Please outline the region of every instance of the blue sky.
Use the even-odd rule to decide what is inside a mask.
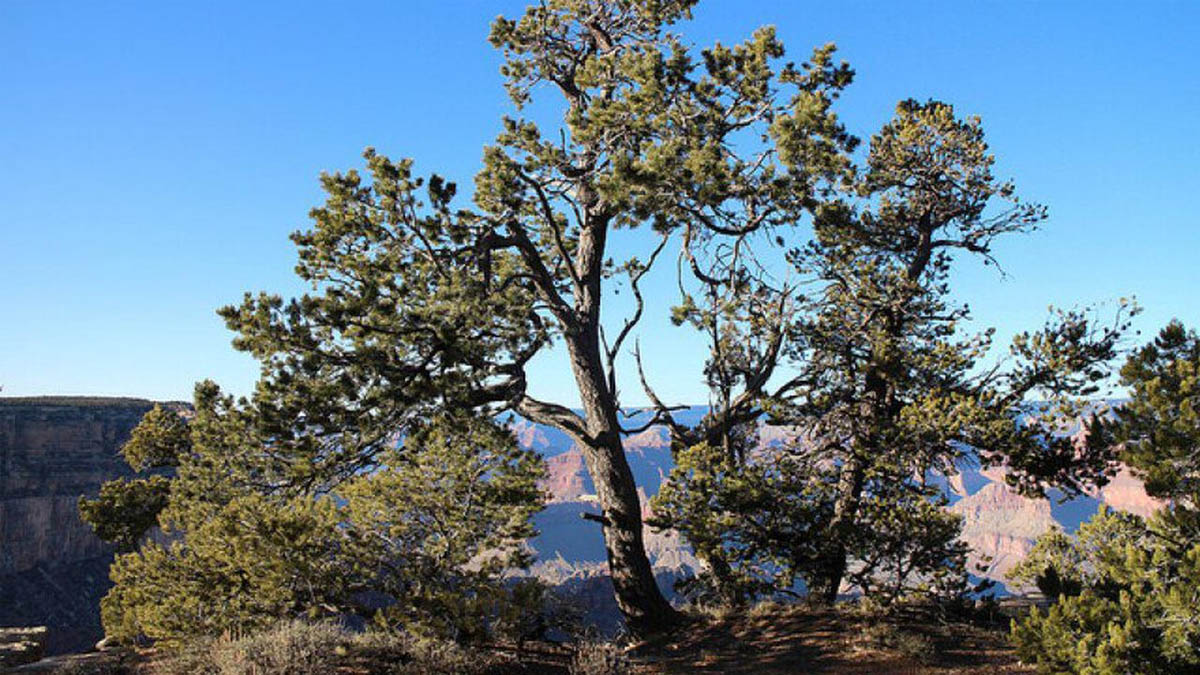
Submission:
[[[289,232],[307,225],[306,211],[319,202],[318,172],[360,166],[363,147],[415,158],[419,172],[438,172],[467,187],[508,106],[497,71],[500,56],[486,43],[488,24],[496,14],[517,15],[524,3],[442,2],[316,3],[294,2],[72,2],[0,0],[0,267],[5,299],[0,333],[0,381],[5,395],[94,394],[189,399],[193,381],[209,376],[238,394],[250,390],[256,363],[234,350],[214,309],[254,289],[296,294]],[[834,41],[859,74],[839,109],[852,131],[865,137],[887,120],[896,100],[935,97],[982,118],[1002,176],[1014,178],[1023,197],[1049,205],[1051,218],[1040,233],[1003,242],[996,250],[1008,276],[974,265],[964,265],[955,292],[972,305],[979,326],[996,325],[1002,342],[1015,331],[1040,325],[1050,304],[1071,306],[1135,295],[1147,310],[1137,322],[1145,337],[1173,316],[1200,327],[1200,219],[1192,202],[1200,191],[1200,2],[769,2],[708,0],[680,30],[697,45],[741,40],[757,26],[773,23],[796,61],[817,44]],[[671,297],[660,277],[640,336],[655,386],[672,401],[704,402],[699,376],[700,343],[662,317]],[[536,362],[533,388],[543,396],[572,402],[571,384],[559,353]],[[629,405],[643,402],[632,379],[623,378]]]

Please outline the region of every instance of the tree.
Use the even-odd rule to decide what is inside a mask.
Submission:
[[[1039,580],[1048,577],[1078,580],[1044,613],[1035,610],[1025,620],[1013,622],[1012,638],[1023,658],[1036,662],[1045,671],[1183,673],[1200,669],[1200,511],[1200,422],[1196,412],[1200,386],[1200,336],[1174,320],[1150,343],[1133,353],[1121,370],[1122,383],[1130,388],[1131,400],[1115,409],[1113,419],[1098,426],[1094,435],[1118,449],[1122,460],[1145,482],[1147,494],[1167,500],[1166,505],[1149,519],[1105,510],[1081,527],[1074,539],[1060,543],[1061,535],[1043,536],[1034,550],[1066,549],[1062,555],[1044,556],[1028,566],[1041,568]]]
[[[221,312],[239,336],[235,344],[263,361],[263,375],[253,401],[291,481],[320,483],[374,465],[391,435],[440,410],[468,410],[487,415],[507,410],[562,430],[581,448],[598,493],[608,561],[617,601],[631,631],[640,634],[667,627],[677,616],[657,587],[644,549],[639,498],[622,446],[622,436],[638,430],[624,425],[616,372],[618,357],[644,313],[639,283],[671,243],[699,279],[737,268],[716,252],[742,246],[754,234],[792,226],[816,206],[825,184],[838,178],[849,163],[843,153],[854,146],[830,108],[852,73],[832,60],[832,46],[816,50],[808,64],[776,66],[784,50],[769,28],[734,48],[718,45],[696,56],[667,28],[689,15],[693,1],[553,0],[530,7],[519,19],[496,19],[490,42],[505,52],[505,85],[518,110],[546,88],[557,96],[562,124],[546,131],[528,119],[506,117],[495,145],[486,148],[470,211],[451,208],[455,187],[440,178],[414,179],[409,161],[394,162],[368,150],[369,181],[354,171],[322,177],[329,199],[312,213],[314,228],[292,237],[301,250],[297,272],[315,291],[290,302],[263,294]],[[527,392],[526,364],[555,343],[563,344],[583,409],[579,414],[562,403],[537,400]],[[645,229],[646,251],[613,261],[608,236],[619,227]],[[621,321],[601,317],[604,299],[620,280],[634,297],[635,309]]]
[[[512,434],[489,419],[444,413],[412,429],[402,444],[380,453],[376,466],[335,484],[296,485],[294,466],[277,458],[275,441],[256,432],[257,410],[220,393],[211,382],[197,386],[194,419],[189,423],[152,410],[135,430],[124,451],[132,463],[151,456],[174,467],[174,477],[155,476],[166,485],[165,503],[152,515],[166,536],[144,540],[146,505],[133,512],[139,517],[120,526],[129,510],[114,509],[102,499],[86,505],[99,516],[98,535],[141,544],[118,556],[110,571],[114,586],[101,605],[106,634],[115,639],[132,640],[144,635],[169,646],[194,638],[265,627],[283,618],[353,613],[387,626],[461,640],[487,636],[519,610],[526,590],[509,588],[501,580],[504,573],[530,564],[524,541],[534,534],[531,518],[543,505],[537,482],[545,473],[539,457],[518,447]]]
[[[1052,579],[1069,579],[1046,612],[1034,608],[1026,618],[1012,621],[1012,639],[1022,660],[1037,664],[1042,672],[1147,673],[1192,673],[1200,666],[1200,612],[1195,601],[1200,595],[1200,545],[1196,541],[1198,519],[1194,511],[1167,509],[1146,520],[1138,516],[1104,509],[1081,527],[1075,538],[1067,538],[1064,554],[1052,560],[1040,558],[1039,586]],[[1051,534],[1039,539],[1037,546],[1045,550]]]
[[[79,512],[82,520],[92,526],[100,539],[114,544],[119,552],[130,552],[136,550],[141,540],[157,523],[158,515],[168,504],[170,481],[160,472],[173,470],[190,450],[190,441],[185,421],[179,411],[156,404],[141,420],[121,450],[126,461],[133,470],[140,473],[157,471],[161,473],[140,478],[112,480],[102,485],[98,497],[93,499],[80,497]]]
[[[684,460],[670,480],[680,486],[660,500],[660,525],[680,527],[690,539],[699,533],[692,524],[720,522],[722,515],[697,515],[696,505],[707,501],[679,497],[699,475],[719,474],[751,481],[777,496],[721,505],[733,511],[724,534],[704,533],[705,538],[751,539],[732,558],[707,560],[714,573],[745,561],[746,553],[763,561],[792,557],[786,568],[805,579],[816,596],[832,603],[847,576],[862,590],[889,588],[869,580],[881,564],[875,552],[891,550],[889,572],[932,579],[946,568],[961,568],[962,552],[955,543],[958,524],[927,503],[936,495],[927,478],[951,473],[972,452],[986,465],[1007,465],[1010,481],[1026,492],[1038,493],[1049,483],[1072,493],[1105,481],[1112,468],[1112,454],[1096,441],[1081,446],[1058,432],[1062,418],[1079,416],[1108,373],[1133,308],[1124,303],[1108,325],[1085,311],[1058,311],[1040,331],[1016,336],[1007,361],[986,369],[981,363],[990,351],[992,330],[969,336],[963,329],[970,310],[950,300],[955,263],[965,254],[993,265],[992,245],[1000,237],[1030,232],[1045,216],[1043,207],[1019,201],[1011,184],[996,179],[979,119],[959,119],[947,103],[906,100],[897,105],[895,117],[871,138],[865,167],[846,173],[840,194],[817,206],[813,242],[790,250],[789,260],[810,289],[756,287],[754,295],[769,297],[777,311],[737,314],[721,299],[683,307],[681,314],[712,336],[711,372],[734,372],[735,377],[713,379],[718,400],[729,401],[697,433],[679,432],[676,444],[685,450],[700,440],[730,448],[723,459],[709,454],[706,466]],[[738,429],[765,414],[774,423],[791,428],[795,438],[789,448],[758,454],[744,442],[753,435]],[[762,369],[741,364],[786,364],[796,373],[768,391],[757,383]],[[786,532],[804,533],[811,545],[796,546]],[[714,545],[700,554],[727,558],[730,551]],[[761,527],[770,522],[788,523],[783,531]],[[767,516],[773,505],[793,512]],[[731,351],[730,342],[752,347]],[[743,393],[729,395],[735,382]]]
[[[1149,495],[1173,500],[1188,509],[1200,509],[1200,338],[1194,330],[1188,330],[1178,321],[1171,321],[1155,339],[1133,354],[1121,370],[1122,383],[1131,388],[1131,399],[1116,410],[1116,421],[1108,426],[1113,441],[1123,443],[1122,459],[1144,482]]]

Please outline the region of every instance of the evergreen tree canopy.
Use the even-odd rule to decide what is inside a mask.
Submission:
[[[1045,614],[1036,610],[1025,620],[1013,623],[1012,638],[1023,658],[1037,663],[1044,672],[1147,673],[1192,673],[1200,669],[1200,487],[1200,419],[1197,415],[1197,375],[1200,371],[1200,337],[1174,320],[1150,343],[1133,353],[1121,370],[1122,382],[1130,388],[1131,400],[1117,408],[1115,418],[1095,429],[1096,438],[1119,445],[1121,459],[1145,480],[1147,493],[1166,499],[1165,506],[1148,519],[1103,509],[1071,539],[1053,531],[1039,540],[1030,558],[1014,571],[1020,579],[1033,580],[1040,586],[1056,586],[1056,601]]]
[[[838,190],[816,208],[813,241],[790,249],[788,259],[805,285],[755,288],[777,312],[726,312],[722,293],[682,308],[679,313],[713,338],[708,370],[737,376],[713,378],[715,413],[697,430],[676,429],[679,465],[656,504],[659,526],[680,528],[697,546],[718,586],[739,577],[738,566],[765,567],[778,571],[770,587],[788,590],[798,575],[826,601],[832,601],[846,579],[862,591],[900,595],[909,581],[926,590],[945,588],[945,574],[966,575],[957,519],[933,507],[942,497],[928,479],[952,476],[964,461],[1007,466],[1009,482],[1035,496],[1051,485],[1073,494],[1106,481],[1113,469],[1112,451],[1099,441],[1082,444],[1061,433],[1063,420],[1081,416],[1108,375],[1135,306],[1123,302],[1109,324],[1086,310],[1056,311],[1040,330],[1016,335],[1006,360],[987,367],[993,330],[968,334],[969,307],[951,300],[956,262],[970,255],[993,265],[992,246],[999,237],[1031,232],[1045,217],[1044,207],[1019,201],[1012,183],[996,180],[979,118],[960,119],[949,104],[906,100],[870,142],[864,167],[850,167]],[[793,431],[793,443],[754,455],[753,427],[762,416]],[[768,390],[757,375],[783,363],[793,374]],[[700,444],[725,447],[724,457],[698,448]],[[744,363],[768,363],[768,368],[744,369]]]
[[[516,611],[521,598],[501,582],[503,574],[530,564],[524,541],[535,533],[530,522],[544,499],[537,485],[544,469],[537,455],[518,448],[512,434],[489,419],[444,413],[414,427],[402,443],[381,452],[372,468],[334,483],[294,483],[295,464],[280,461],[273,440],[253,428],[259,416],[248,402],[232,400],[207,381],[197,386],[194,419],[189,423],[154,412],[147,414],[126,449],[133,462],[144,456],[171,457],[176,476],[149,478],[162,491],[133,511],[110,504],[105,494],[115,486],[127,489],[144,481],[106,485],[99,500],[81,508],[103,538],[116,541],[126,553],[119,555],[110,572],[115,585],[101,603],[105,632],[115,639],[132,640],[144,635],[170,646],[193,638],[264,627],[287,617],[354,613],[388,626],[463,640],[488,635]],[[164,536],[143,537],[157,523]]]
[[[322,175],[325,203],[311,211],[312,227],[291,237],[300,251],[296,272],[312,289],[294,300],[260,292],[220,311],[240,348],[261,361],[261,377],[250,400],[236,403],[203,385],[185,444],[171,420],[153,418],[135,452],[138,466],[181,457],[160,524],[186,534],[183,540],[117,563],[128,581],[158,578],[138,565],[216,565],[202,541],[226,522],[258,522],[264,547],[293,525],[267,516],[278,512],[307,526],[350,525],[314,535],[313,552],[327,546],[360,552],[353,523],[376,529],[375,539],[445,547],[395,514],[327,501],[395,489],[395,508],[429,506],[405,493],[419,484],[395,473],[421,466],[421,448],[395,445],[396,437],[424,438],[442,455],[463,463],[500,440],[483,425],[505,410],[564,431],[581,449],[597,492],[609,566],[618,605],[635,635],[665,629],[678,617],[656,586],[642,539],[641,505],[621,438],[659,423],[668,425],[701,494],[672,493],[681,506],[661,524],[680,527],[729,579],[741,574],[718,553],[752,513],[773,525],[771,547],[791,536],[794,545],[781,553],[751,538],[745,550],[781,560],[832,598],[849,571],[861,585],[897,592],[888,575],[929,579],[962,556],[952,544],[954,525],[928,506],[927,472],[952,473],[967,443],[979,448],[985,462],[1008,464],[1022,488],[1035,492],[1049,481],[1072,491],[1104,479],[1108,457],[1060,439],[1048,424],[1018,419],[1028,398],[1045,397],[1061,412],[1095,391],[1125,324],[1099,326],[1084,312],[1062,312],[1038,332],[1017,337],[1009,367],[980,371],[991,333],[963,336],[968,310],[949,301],[954,255],[990,256],[995,238],[1031,230],[1044,216],[1042,208],[1017,201],[1011,185],[996,179],[978,119],[961,120],[946,103],[903,101],[856,165],[858,139],[846,131],[833,106],[854,73],[826,44],[795,65],[770,27],[737,44],[693,49],[672,28],[690,15],[691,0],[547,0],[493,24],[489,41],[505,55],[501,74],[515,109],[483,156],[468,209],[457,201],[455,183],[414,173],[412,162],[365,151],[366,169]],[[713,348],[702,368],[713,393],[713,413],[696,428],[683,428],[656,394],[636,346],[638,373],[657,412],[642,427],[627,426],[616,372],[646,309],[640,283],[653,266],[674,255],[681,298],[671,318],[701,330]],[[574,377],[581,410],[529,395],[527,365],[558,345]],[[245,613],[279,611],[303,584],[269,569],[238,566],[238,584],[205,583],[205,588],[259,587],[265,603]],[[753,472],[750,439],[763,415],[801,431],[801,441]],[[468,420],[459,454],[427,425],[444,419]],[[335,586],[294,606],[338,606],[352,589]],[[714,523],[681,511],[724,503],[736,517]],[[547,126],[529,119],[524,110],[538,96],[558,118]],[[348,561],[323,559],[288,566],[320,577]],[[628,317],[603,312],[618,288],[634,297]],[[531,463],[500,452],[519,487],[531,474]],[[467,542],[520,533],[473,522]],[[640,230],[634,246],[615,252],[608,239],[616,229]],[[466,481],[472,466],[447,464],[446,481]],[[490,499],[529,496],[504,489],[496,469]],[[172,631],[132,612],[144,630]],[[405,560],[420,561],[425,554],[405,547]]]
[[[1155,339],[1132,355],[1121,371],[1122,382],[1131,389],[1131,400],[1118,408],[1116,424],[1112,426],[1117,440],[1123,442],[1122,458],[1144,481],[1149,495],[1175,500],[1191,509],[1200,509],[1200,338],[1194,330],[1187,330],[1179,321],[1171,321]]]
[[[221,310],[229,326],[240,334],[235,344],[263,361],[263,374],[254,398],[259,433],[271,438],[278,475],[296,484],[335,481],[377,464],[391,436],[445,409],[485,415],[507,410],[566,432],[582,450],[597,489],[610,568],[619,605],[634,633],[665,628],[675,616],[655,584],[642,541],[641,507],[620,439],[625,432],[616,375],[619,356],[644,313],[639,282],[671,245],[697,278],[738,277],[742,266],[721,253],[767,231],[792,228],[850,167],[846,153],[854,146],[831,107],[852,76],[848,66],[834,62],[832,46],[820,47],[804,65],[780,63],[785,49],[767,28],[741,44],[694,51],[668,28],[689,15],[692,2],[556,0],[532,6],[519,19],[497,18],[489,40],[505,54],[502,76],[518,115],[503,118],[501,134],[483,153],[483,169],[475,176],[472,210],[453,208],[454,185],[438,177],[416,178],[408,161],[393,161],[368,150],[366,175],[354,171],[323,176],[327,202],[312,212],[314,227],[293,237],[300,250],[299,276],[313,285],[313,293],[288,301],[272,295],[247,295],[242,305]],[[579,413],[558,402],[536,400],[527,392],[526,365],[554,343],[564,346],[582,406]],[[615,228],[645,228],[646,249],[615,260],[607,239]],[[547,129],[520,114],[533,97],[550,93],[562,120]],[[620,283],[637,302],[630,317],[602,316],[603,298]],[[741,284],[732,290],[739,305],[746,296]]]

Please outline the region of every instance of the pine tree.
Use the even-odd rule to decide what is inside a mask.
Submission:
[[[768,565],[781,573],[770,585],[786,589],[798,575],[816,596],[832,603],[847,577],[862,591],[900,594],[896,581],[910,576],[939,586],[945,573],[966,576],[956,519],[935,508],[938,492],[928,478],[953,475],[971,452],[985,465],[1006,465],[1010,482],[1032,495],[1053,484],[1070,494],[1105,481],[1112,470],[1112,453],[1097,441],[1082,447],[1058,432],[1062,418],[1079,416],[1108,374],[1133,307],[1123,303],[1110,324],[1085,311],[1056,312],[1041,330],[1016,336],[1006,366],[982,367],[992,345],[992,330],[966,335],[969,307],[951,301],[955,264],[967,255],[995,265],[991,247],[998,238],[1031,232],[1045,216],[1044,207],[1019,201],[1012,184],[996,179],[979,119],[959,119],[947,103],[906,101],[870,142],[865,166],[845,175],[839,198],[824,200],[816,210],[814,242],[791,250],[789,258],[800,279],[790,288],[755,287],[778,310],[747,315],[727,310],[719,294],[681,309],[682,317],[713,336],[709,371],[736,374],[712,380],[719,401],[730,401],[698,430],[678,430],[679,466],[657,504],[659,525],[680,528],[689,538],[744,543],[700,547],[713,577],[737,578],[736,567]],[[762,416],[791,429],[796,439],[789,447],[769,449],[754,457],[753,434],[743,428]],[[766,389],[758,377],[783,363],[797,374]],[[700,442],[727,447],[724,457],[697,449]],[[757,347],[731,351],[730,342]],[[711,484],[718,473],[726,486]]]
[[[1148,519],[1104,509],[1081,527],[1073,540],[1052,532],[1038,541],[1034,552],[1060,550],[1056,555],[1039,555],[1016,571],[1043,584],[1047,578],[1072,580],[1045,614],[1035,609],[1026,619],[1013,622],[1012,637],[1020,654],[1045,672],[1146,673],[1190,673],[1200,669],[1200,431],[1197,403],[1200,390],[1200,336],[1174,320],[1151,342],[1132,354],[1121,371],[1122,383],[1130,388],[1131,400],[1116,409],[1114,418],[1095,430],[1096,437],[1118,445],[1121,459],[1145,482],[1147,494],[1165,499],[1165,506]]]
[[[369,150],[367,177],[354,171],[323,177],[327,203],[312,212],[314,228],[293,236],[300,249],[299,276],[316,290],[290,302],[263,294],[222,312],[242,347],[265,364],[254,402],[292,481],[319,481],[352,474],[377,462],[391,435],[445,409],[492,415],[507,410],[562,430],[581,448],[598,494],[609,567],[617,601],[631,632],[641,634],[668,627],[677,617],[656,584],[642,541],[641,507],[621,437],[637,430],[624,423],[617,381],[618,358],[644,313],[639,283],[672,243],[690,268],[704,275],[724,267],[703,252],[793,224],[814,208],[824,186],[848,166],[843,152],[853,146],[830,107],[852,73],[834,62],[832,47],[817,49],[808,64],[778,66],[784,49],[769,28],[734,47],[717,45],[696,55],[668,28],[690,14],[691,1],[555,0],[531,6],[519,19],[497,18],[490,42],[504,51],[504,83],[519,112],[534,96],[550,94],[562,120],[546,130],[525,117],[506,117],[496,143],[484,149],[484,167],[475,178],[472,211],[452,208],[455,187],[440,178],[415,179],[408,161],[394,162]],[[555,344],[563,345],[583,410],[532,397],[527,390],[526,365]],[[642,229],[646,249],[615,260],[609,236],[621,227]],[[619,283],[636,300],[632,314],[616,322],[601,311]]]
[[[197,386],[194,417],[189,423],[153,410],[135,430],[124,454],[138,467],[149,457],[174,467],[173,477],[155,476],[166,492],[132,512],[114,508],[102,497],[111,486],[128,489],[130,482],[106,485],[100,500],[86,504],[85,513],[95,514],[98,535],[124,545],[110,572],[115,585],[101,603],[106,635],[124,642],[146,636],[170,647],[198,637],[263,628],[282,619],[352,613],[392,628],[462,640],[485,637],[520,609],[521,593],[503,584],[502,576],[531,562],[523,543],[534,534],[531,518],[543,506],[538,481],[545,473],[539,456],[519,448],[512,434],[491,419],[443,413],[413,428],[402,444],[381,452],[370,468],[341,480],[297,483],[294,457],[280,458],[276,441],[257,430],[258,412],[247,401],[235,401],[207,381]],[[146,514],[164,535],[145,538]]]

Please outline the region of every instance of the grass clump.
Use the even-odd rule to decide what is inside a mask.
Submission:
[[[334,668],[336,663],[346,657],[353,637],[336,625],[329,623],[308,623],[300,621],[281,622],[268,630],[239,637],[227,637],[190,643],[162,664],[162,671],[169,675],[183,675],[187,673],[210,675],[299,675],[303,673],[328,672]]]
[[[500,657],[471,651],[450,641],[377,631],[353,633],[333,623],[290,621],[280,623],[269,629],[244,636],[193,641],[158,663],[152,671],[170,675],[301,675],[339,671],[393,674],[472,675],[492,672],[500,665]]]
[[[632,672],[632,664],[628,658],[621,649],[612,643],[595,641],[582,641],[576,647],[569,668],[570,675],[625,675]]]
[[[937,646],[931,638],[925,635],[906,630],[892,623],[881,623],[866,626],[854,641],[853,648],[857,651],[872,651],[893,653],[905,659],[921,663],[929,663],[936,659]]]

